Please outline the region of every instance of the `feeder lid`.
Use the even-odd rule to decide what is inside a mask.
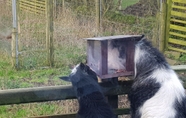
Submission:
[[[87,40],[96,40],[100,41],[107,40],[120,39],[124,39],[133,38],[137,38],[143,36],[141,35],[114,35],[116,36],[110,36],[100,37],[86,38],[83,39]]]

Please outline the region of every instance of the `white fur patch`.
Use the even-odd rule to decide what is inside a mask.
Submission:
[[[71,73],[72,75],[76,74],[77,70],[77,68],[78,68],[80,64],[76,65],[72,70]]]
[[[134,78],[136,75],[137,71],[136,67],[136,63],[139,63],[137,62],[141,59],[139,58],[144,58],[144,56],[145,52],[141,50],[140,51],[140,46],[138,45],[136,45],[135,50],[135,55],[134,60],[135,66],[134,64],[135,68],[134,66],[135,72]]]
[[[146,101],[140,109],[141,114],[142,114],[141,118],[174,118],[176,112],[174,109],[174,104],[176,99],[180,102],[184,95],[185,97],[185,91],[180,81],[177,76],[173,70],[169,70],[159,69],[155,71],[154,72],[151,76],[157,80],[157,82],[161,83],[161,87],[159,90],[153,97]]]

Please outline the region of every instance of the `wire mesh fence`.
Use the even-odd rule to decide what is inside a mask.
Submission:
[[[86,43],[83,38],[98,36],[118,35],[137,34],[145,34],[150,40],[154,39],[153,42],[157,43],[158,29],[158,22],[156,19],[156,13],[158,10],[158,5],[154,5],[152,1],[148,0],[149,3],[141,2],[134,0],[130,2],[119,0],[112,1],[106,0],[89,1],[89,0],[80,1],[66,0],[54,0],[52,12],[53,12],[53,43],[54,53],[52,54],[54,57],[54,67],[62,66],[74,64],[82,60],[84,61],[86,58]],[[31,12],[28,10],[23,9],[19,11],[18,35],[19,33],[19,67],[27,69],[45,67],[49,66],[47,62],[47,52],[46,47],[47,42],[46,37],[47,19],[46,14],[42,14]],[[6,14],[9,19],[8,26],[9,31],[5,33],[11,33],[11,5],[4,0],[2,0],[4,7],[9,14],[10,15]],[[10,55],[10,41],[6,44]],[[5,24],[3,20],[1,20],[2,27]],[[25,4],[21,4],[21,8]],[[3,15],[1,18],[5,18]]]
[[[54,67],[60,67],[57,71],[61,72],[60,69],[64,67],[72,66],[80,62],[86,62],[86,41],[82,39],[85,38],[99,36],[119,35],[140,34],[145,34],[152,42],[157,42],[158,30],[158,21],[155,13],[159,10],[157,6],[154,7],[153,0],[130,0],[130,2],[127,0],[100,0],[100,3],[96,2],[97,0],[53,0],[52,18],[53,20],[52,30],[53,36],[53,51],[52,55],[54,59]],[[22,75],[15,74],[18,71],[15,72],[11,70],[7,71],[11,64],[12,57],[11,44],[12,40],[11,36],[12,28],[12,13],[11,0],[0,0],[0,72],[0,85],[1,89],[41,86],[63,84],[58,81],[60,80],[55,80],[55,74],[62,74],[49,70],[45,72],[35,73],[39,75],[35,75],[34,71],[39,68],[47,68],[51,65],[48,64],[47,33],[48,24],[46,13],[42,14],[31,12],[28,10],[20,10],[18,18],[18,29],[19,67],[23,70],[31,70],[28,72],[22,72]],[[77,101],[71,100],[69,101],[58,101],[36,104],[27,104],[20,106],[14,106],[10,109],[28,109],[29,113],[24,116],[35,116],[43,114],[46,115],[50,108],[52,114],[69,113],[77,111]],[[119,97],[119,108],[129,107],[129,103],[126,95],[124,95],[125,99],[123,97]],[[129,118],[129,116],[120,116],[123,118]],[[8,117],[15,114],[10,112]],[[41,77],[47,75],[47,79]],[[17,80],[15,76],[19,76]],[[44,111],[41,113],[37,111],[39,111]],[[23,3],[21,7],[24,7]],[[13,77],[11,73],[14,73]],[[4,77],[8,75],[10,77]]]

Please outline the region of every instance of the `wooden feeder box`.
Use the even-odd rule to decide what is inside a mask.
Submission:
[[[87,63],[96,73],[101,79],[105,79],[109,78],[125,76],[130,76],[134,74],[134,56],[135,46],[135,42],[140,40],[141,36],[142,35],[118,35],[116,36],[98,37],[90,38],[86,38],[87,42]],[[123,70],[125,71],[119,72],[109,73],[108,70],[109,70],[108,63],[108,51],[109,43],[112,41],[118,41],[124,46],[125,50],[123,53],[124,53],[126,58],[125,63],[125,67]]]

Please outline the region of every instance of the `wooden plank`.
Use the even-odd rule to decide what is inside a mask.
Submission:
[[[170,38],[169,39],[169,43],[181,45],[186,46],[186,41],[176,39]]]
[[[186,13],[182,12],[175,11],[171,10],[171,15],[179,17],[186,18]]]
[[[27,4],[21,3],[20,6],[23,6],[26,10],[28,7],[28,9],[32,8],[32,10],[40,10],[45,11],[45,7],[41,6],[42,7],[32,6],[31,6]]]
[[[38,9],[42,9],[45,10],[45,8],[46,10],[45,5],[33,5],[25,3],[20,3],[20,5],[24,5],[30,8]]]
[[[163,2],[159,4],[161,4],[161,9],[160,7],[161,11],[156,15],[159,15],[160,19],[159,17],[160,20],[159,25],[159,50],[162,52],[164,52],[166,43],[166,26],[167,20],[166,13],[167,5],[165,1],[160,1]]]
[[[12,59],[11,60],[13,69],[15,66],[16,68],[16,45],[15,47],[16,43],[15,44],[16,40],[16,36],[17,30],[18,29],[14,28],[12,30],[12,35],[11,48],[11,52],[12,50],[11,55]]]
[[[125,42],[126,44],[126,62],[125,67],[126,65],[126,71],[132,71],[134,74],[134,60],[135,46],[135,40],[136,42],[135,38],[133,39],[134,38],[130,38],[132,39]]]
[[[51,115],[41,116],[37,116],[27,117],[30,118],[76,118],[76,113],[71,113],[73,114],[65,114]]]
[[[170,21],[179,23],[186,24],[186,21],[182,20],[174,19],[172,18]]]
[[[26,10],[32,13],[43,14],[46,12],[44,10],[43,12],[38,10],[39,11],[35,11],[31,8],[27,8],[23,6],[20,6],[21,10]]]
[[[176,66],[171,66],[172,69],[176,71],[186,71],[186,65],[174,65]]]
[[[182,3],[186,4],[186,0],[172,0],[172,2]]]
[[[41,13],[44,13],[45,11],[45,9],[44,9],[40,8],[42,9],[39,8],[35,9],[37,8],[26,6],[28,5],[20,4],[21,9],[24,10],[33,11]]]
[[[182,6],[179,6],[174,4],[173,3],[172,8],[174,8],[182,10],[186,10],[186,7]]]
[[[102,67],[100,67],[101,75],[108,74],[108,64],[107,66],[108,62],[108,41],[106,40],[104,41],[99,42],[101,43],[101,56],[100,54],[101,58],[101,59],[100,63],[101,61],[100,65],[97,65]]]
[[[46,4],[46,0],[20,0],[20,3],[32,3],[33,5],[33,3],[41,5],[45,5]],[[11,2],[13,1],[9,0],[6,2],[10,5],[13,3]]]
[[[165,38],[165,50],[169,49],[168,48],[168,40],[169,36],[170,26],[169,27],[170,23],[170,17],[171,15],[170,16],[171,12],[172,7],[171,9],[172,4],[172,0],[167,0],[167,5],[166,3],[167,7],[167,9],[166,7],[167,12],[165,16],[166,16],[165,21],[166,19],[165,23],[166,21],[166,26],[165,33],[166,31]]]
[[[113,73],[111,74],[100,75],[98,76],[102,79],[112,78],[117,77],[127,76],[131,76],[135,74],[134,73],[133,71],[124,71],[126,72]]]
[[[116,35],[114,36],[109,36],[99,37],[85,38],[85,40],[96,40],[100,41],[105,40],[114,40],[121,39],[126,40],[137,39],[141,39],[139,38],[143,35]]]
[[[182,26],[181,26],[170,24],[170,29],[173,29],[181,31],[186,31],[186,27]]]
[[[73,114],[64,114],[52,115],[42,116],[28,117],[31,118],[76,118],[76,113],[71,113]],[[128,108],[124,108],[120,109],[114,109],[114,113],[117,115],[131,114],[130,113],[130,109]]]
[[[46,0],[41,0],[43,1],[38,0],[40,1],[36,0],[22,0],[19,2],[21,10],[26,10],[30,12],[31,13],[40,14],[44,14],[46,10]]]
[[[45,5],[39,5],[41,6],[37,5],[39,6],[31,5],[26,3],[22,3],[21,1],[20,5],[30,8],[37,9],[45,10],[45,8],[46,10]]]
[[[181,49],[170,46],[168,46],[168,49],[180,52],[186,53],[186,50]]]
[[[24,4],[32,7],[32,6],[37,7],[45,7],[45,4],[41,4],[27,1],[23,2],[20,2],[20,4]]]
[[[96,16],[96,20],[95,18],[96,24],[96,31],[97,29],[96,34],[98,36],[100,36],[101,30],[101,18],[100,9],[101,11],[100,6],[100,0],[95,0]]]
[[[39,102],[50,101],[59,100],[72,99],[76,99],[74,91],[71,85],[67,85],[65,86],[52,86],[42,87],[28,88],[14,89],[4,90],[0,90],[0,105],[18,104],[25,103]],[[100,83],[100,87],[101,86],[103,91],[106,96],[119,95],[125,94],[129,93],[131,85],[132,85],[132,81],[125,81],[123,82],[118,82],[119,85],[113,87],[113,83],[109,82]]]
[[[46,0],[20,0],[20,2],[30,2],[38,4],[45,4],[46,2]]]
[[[112,108],[113,109],[117,109],[118,107],[118,95],[109,95],[108,97],[107,95],[107,100],[109,104]],[[112,80],[108,80],[106,81],[111,81],[112,84],[113,82],[113,86],[117,86],[118,84],[118,77],[114,77],[116,78],[109,78]],[[115,117],[118,118],[118,116]],[[102,80],[102,82],[103,82],[103,81]]]
[[[184,35],[185,34],[181,34],[177,32],[169,32],[170,35],[177,36],[182,38],[186,38],[186,34]]]

